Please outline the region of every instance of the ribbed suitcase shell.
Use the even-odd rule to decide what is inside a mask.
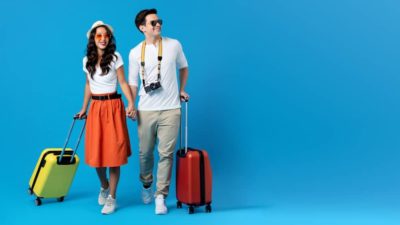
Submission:
[[[70,163],[71,156],[72,152],[72,148],[66,148],[65,154],[63,158],[61,163],[58,163],[58,158],[63,148],[48,148],[43,150],[30,179],[29,186],[32,191],[37,197],[42,198],[58,198],[66,196],[69,190],[76,172],[77,168],[79,164],[79,158],[76,154],[72,163]]]
[[[207,205],[211,204],[212,198],[212,176],[210,163],[208,155],[205,150],[198,150],[189,147],[185,156],[185,150],[183,149],[178,150],[176,160],[177,160],[176,177],[176,196],[179,202],[181,202],[190,206],[198,206]],[[202,194],[201,175],[204,171],[204,191],[203,202],[202,199]],[[201,151],[203,155],[204,161],[204,167],[202,173],[200,166],[201,156],[199,151]]]

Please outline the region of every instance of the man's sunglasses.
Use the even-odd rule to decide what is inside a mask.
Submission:
[[[150,23],[154,28],[157,24],[158,22],[161,26],[163,22],[162,19],[157,19],[159,20],[154,20],[150,21]]]

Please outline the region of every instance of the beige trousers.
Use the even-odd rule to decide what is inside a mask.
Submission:
[[[148,185],[152,184],[153,180],[154,154],[154,147],[158,141],[158,145],[159,161],[158,160],[156,191],[155,196],[161,194],[167,197],[169,190],[173,161],[174,152],[180,125],[180,116],[181,112],[180,109],[171,109],[173,110],[151,111],[139,111],[138,116],[139,151],[140,165],[140,180],[144,185]]]

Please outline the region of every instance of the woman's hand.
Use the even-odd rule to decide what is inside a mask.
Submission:
[[[74,116],[77,117],[80,119],[82,119],[82,117],[86,115],[86,109],[82,109]]]

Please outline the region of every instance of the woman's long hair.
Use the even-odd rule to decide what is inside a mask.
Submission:
[[[107,46],[104,51],[104,53],[101,60],[100,65],[102,71],[101,75],[107,75],[111,68],[111,63],[114,58],[118,58],[116,54],[115,56],[116,44],[114,37],[112,33],[108,27],[103,25],[97,27],[90,32],[90,34],[86,50],[86,58],[87,56],[86,68],[90,74],[90,75],[93,80],[93,75],[95,74],[96,70],[96,65],[98,61],[98,57],[97,46],[96,46],[94,38],[98,27],[104,27],[106,30],[110,38]]]

